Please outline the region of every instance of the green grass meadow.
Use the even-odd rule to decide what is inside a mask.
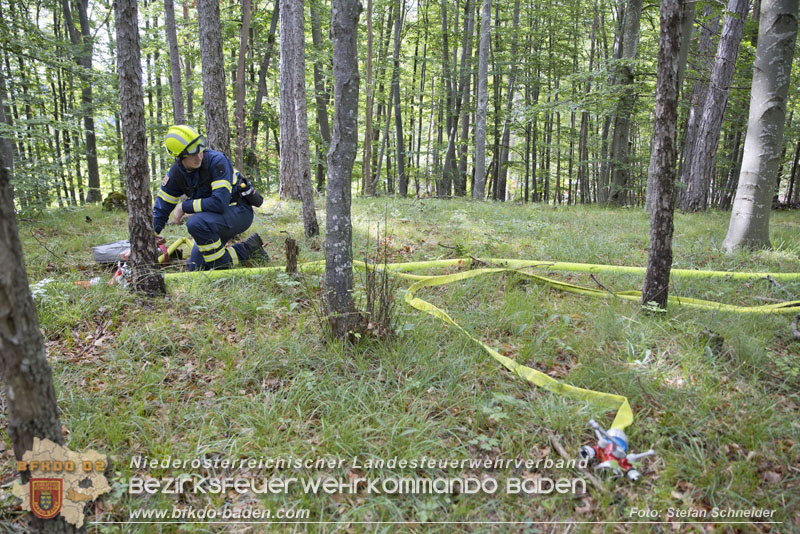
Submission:
[[[126,524],[132,510],[178,508],[308,510],[308,517],[269,525],[275,532],[606,532],[795,532],[800,530],[800,342],[791,337],[792,316],[736,314],[673,306],[665,315],[644,314],[637,303],[563,293],[512,274],[485,276],[419,291],[416,295],[447,311],[467,331],[511,358],[575,386],[627,396],[635,416],[627,432],[633,451],[655,448],[656,456],[642,461],[642,481],[606,481],[604,492],[588,483],[586,493],[506,494],[508,478],[579,478],[574,469],[373,469],[352,467],[351,458],[367,459],[561,459],[550,440],[553,435],[571,456],[592,440],[589,418],[610,426],[612,411],[540,390],[507,371],[460,331],[406,306],[402,299],[408,280],[395,288],[397,336],[383,340],[364,336],[353,346],[326,340],[320,321],[320,275],[309,272],[295,279],[281,272],[210,280],[201,275],[167,284],[167,298],[145,299],[113,286],[80,287],[73,282],[112,274],[92,263],[91,246],[127,237],[127,216],[94,208],[55,211],[18,222],[31,283],[52,278],[35,299],[71,450],[93,448],[112,459],[112,491],[88,512],[89,532],[265,532],[268,525],[225,522]],[[460,257],[528,259],[645,266],[650,222],[644,210],[460,201],[354,198],[354,258],[376,257],[385,246],[391,263]],[[200,470],[131,467],[135,455],[159,459],[346,458],[344,468],[262,470],[215,473],[247,477],[473,477],[498,481],[494,494],[308,494],[295,489],[271,495],[237,494],[130,495],[127,483],[133,477],[163,478],[199,474]],[[675,214],[674,268],[800,273],[800,219],[795,211],[771,214],[772,250],[726,254],[721,248],[730,213]],[[742,305],[800,299],[800,282],[736,281],[725,279],[673,279],[670,293]],[[303,239],[299,204],[269,199],[257,212],[253,227],[264,239],[273,265],[282,265],[285,230],[299,241],[301,262],[324,259],[323,238]],[[714,509],[774,509],[773,524],[669,524],[668,509],[710,512]],[[18,532],[24,514],[8,490],[0,493],[0,532]],[[640,276],[601,274],[596,280],[612,290],[642,289]],[[16,473],[6,432],[0,480],[6,490]],[[588,273],[549,273],[536,273],[596,288]],[[164,233],[171,240],[188,234],[184,227],[168,226]],[[630,516],[633,509],[659,511],[657,519]],[[362,275],[356,272],[356,297],[363,295]],[[324,233],[324,205],[316,211]]]

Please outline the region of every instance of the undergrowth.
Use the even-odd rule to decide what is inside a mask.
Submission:
[[[550,442],[554,435],[571,455],[591,440],[590,417],[608,426],[614,413],[537,389],[507,372],[459,331],[400,303],[409,281],[387,291],[396,303],[394,336],[378,336],[350,346],[325,341],[313,309],[320,290],[314,274],[304,282],[281,272],[208,281],[201,276],[168,284],[167,298],[148,301],[112,286],[80,287],[73,282],[111,274],[91,263],[90,246],[125,238],[125,216],[88,208],[48,213],[20,224],[30,281],[52,278],[35,299],[71,450],[94,448],[114,460],[113,491],[89,516],[92,521],[127,521],[131,509],[182,506],[290,508],[310,510],[310,521],[332,521],[336,524],[274,525],[278,531],[390,531],[389,522],[476,521],[628,521],[633,507],[661,511],[662,522],[668,509],[775,508],[776,532],[800,528],[800,478],[798,342],[792,338],[788,316],[753,316],[671,307],[665,317],[643,313],[635,303],[566,294],[506,273],[421,290],[417,295],[448,312],[461,326],[508,357],[579,387],[626,395],[636,417],[627,434],[634,450],[656,449],[657,457],[643,461],[642,482],[609,484],[605,493],[590,485],[584,495],[488,495],[311,495],[297,491],[273,495],[128,495],[125,484],[132,476],[175,477],[184,471],[132,468],[134,455],[158,458],[257,457],[346,458],[345,469],[275,470],[258,476],[475,476],[503,481],[510,477],[578,477],[569,469],[423,469],[411,470],[350,468],[351,458],[515,459],[560,458]],[[380,262],[418,261],[454,257],[539,259],[622,265],[646,264],[648,217],[640,210],[422,200],[354,199],[353,203],[354,249]],[[720,249],[729,214],[713,212],[701,215],[676,213],[674,264],[677,268],[777,272],[800,272],[800,241],[794,212],[772,214],[772,251],[726,255]],[[800,284],[673,279],[671,293],[747,305],[787,299],[786,291],[800,295]],[[262,235],[271,258],[283,258],[281,230],[302,236],[298,205],[269,199],[256,215],[253,229]],[[624,290],[642,286],[638,276],[541,273],[581,285]],[[12,531],[23,516],[9,492],[0,495],[0,520]],[[301,241],[299,263],[323,259],[322,238]],[[166,525],[161,532],[235,531],[232,525]],[[0,475],[6,484],[14,474],[9,442],[4,437],[6,462]],[[726,531],[771,530],[769,525],[729,525]],[[119,532],[119,526],[91,524],[90,532]],[[603,524],[581,524],[576,531],[602,532]],[[432,524],[425,531],[452,532],[454,525]],[[378,248],[373,236],[378,223],[387,225]],[[356,276],[356,293],[363,293],[370,278]],[[124,532],[153,532],[147,525],[127,525]],[[185,229],[172,226],[165,232],[170,238],[185,235]],[[459,528],[488,532],[493,526],[474,524]],[[645,532],[645,524],[620,528]],[[509,531],[539,528],[507,525]],[[696,531],[690,524],[676,530]]]

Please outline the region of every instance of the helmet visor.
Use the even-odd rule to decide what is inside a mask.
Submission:
[[[204,136],[200,135],[186,145],[186,146],[177,157],[180,158],[197,154],[206,148]]]

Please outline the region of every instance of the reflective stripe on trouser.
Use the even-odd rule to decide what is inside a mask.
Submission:
[[[241,204],[233,206],[229,206],[223,214],[209,212],[193,213],[187,220],[187,229],[195,241],[188,264],[188,270],[206,270],[224,268],[237,265],[241,261],[247,260],[249,256],[243,244],[239,243],[229,248],[225,248],[225,243],[232,237],[246,231],[252,223],[253,217],[252,209],[248,206]]]

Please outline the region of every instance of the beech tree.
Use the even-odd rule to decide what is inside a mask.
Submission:
[[[611,176],[607,196],[608,203],[618,205],[626,203],[630,172],[629,167],[629,145],[630,125],[634,102],[634,95],[633,91],[634,75],[632,62],[636,57],[639,38],[639,32],[642,4],[642,0],[629,0],[626,5],[624,17],[624,29],[622,35],[622,59],[626,61],[618,67],[617,80],[617,86],[621,93],[615,114],[613,134],[610,157]]]
[[[690,211],[704,210],[707,205],[708,193],[715,162],[722,124],[743,31],[745,19],[749,8],[749,0],[730,0],[728,4],[716,57],[709,83],[708,92],[699,125],[689,172],[689,180],[684,203],[681,208]]]
[[[488,99],[488,65],[491,0],[483,0],[481,11],[481,29],[479,47],[477,94],[477,104],[475,134],[475,180],[472,195],[474,199],[483,199],[485,195],[486,173],[485,161],[486,153],[485,147],[486,139],[486,118]]]
[[[759,25],[758,42],[753,74],[748,125],[744,146],[744,156],[727,235],[722,246],[730,252],[737,247],[770,247],[769,220],[776,175],[780,162],[792,61],[797,32],[798,18],[798,0],[762,0]]]
[[[351,199],[351,176],[358,143],[358,109],[359,77],[357,58],[357,23],[361,8],[359,0],[332,0],[331,22],[334,57],[334,110],[332,139],[328,155],[326,195],[325,283],[329,320],[334,336],[343,340],[358,320],[352,295],[353,285]]]

